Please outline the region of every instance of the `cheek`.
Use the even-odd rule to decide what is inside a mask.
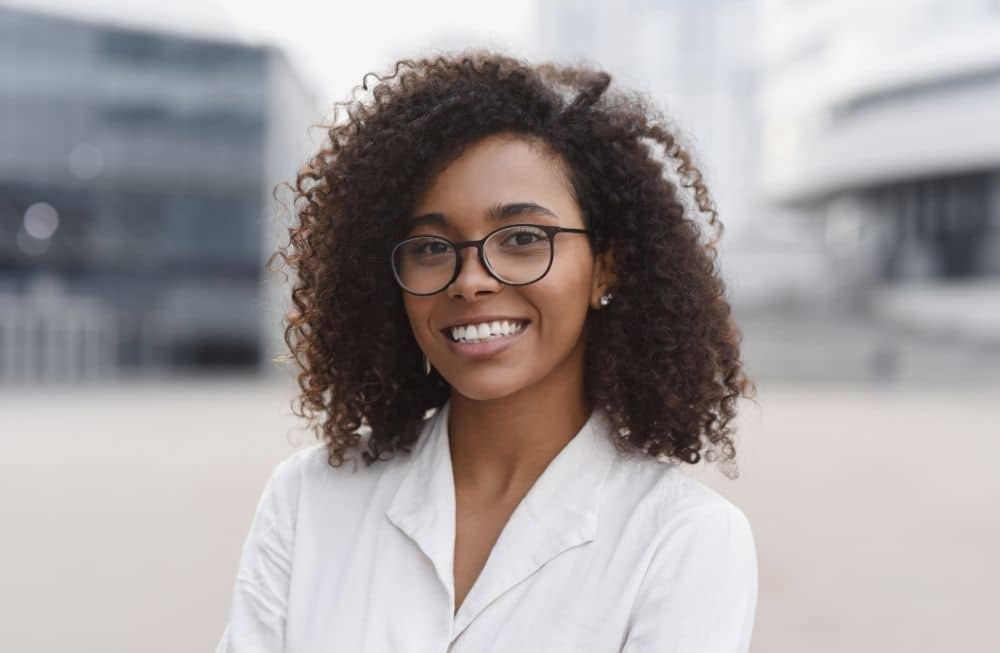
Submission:
[[[429,308],[428,302],[418,297],[406,294],[403,299],[404,308],[412,330],[419,343],[424,339],[425,324],[427,324]]]
[[[543,336],[558,339],[569,338],[576,339],[582,330],[589,304],[590,277],[577,273],[570,275],[562,275],[554,276],[551,283],[539,288],[534,301],[541,315]]]

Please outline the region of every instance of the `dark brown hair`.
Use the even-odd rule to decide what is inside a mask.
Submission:
[[[404,217],[434,176],[471,144],[493,133],[513,132],[543,143],[563,160],[596,254],[613,247],[616,283],[609,308],[588,313],[585,386],[588,401],[608,411],[618,448],[688,463],[717,460],[726,477],[738,477],[731,425],[739,396],[755,389],[741,370],[740,339],[716,264],[716,246],[723,229],[700,173],[663,116],[640,93],[609,90],[611,76],[588,65],[531,64],[503,54],[478,49],[396,63],[390,75],[367,74],[345,102],[336,102],[323,146],[297,174],[294,190],[296,222],[289,228],[290,241],[274,254],[296,273],[284,338],[298,367],[299,394],[292,406],[327,444],[330,465],[340,466],[348,449],[363,446],[367,466],[398,449],[410,451],[428,412],[447,401],[451,386],[435,371],[425,376],[422,353],[412,333],[389,263],[389,251],[405,234]],[[697,216],[704,215],[715,232],[704,239]],[[371,95],[358,100],[359,89]]]

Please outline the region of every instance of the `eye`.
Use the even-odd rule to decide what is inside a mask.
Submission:
[[[405,256],[424,257],[435,256],[445,254],[450,251],[450,246],[445,242],[441,240],[429,238],[420,238],[412,241],[406,245],[404,252]]]
[[[511,233],[504,235],[501,240],[501,246],[509,248],[514,248],[530,246],[543,242],[547,239],[547,235],[544,231],[528,227],[526,228],[518,228]]]
[[[442,254],[448,251],[449,247],[444,242],[435,240],[421,242],[416,244],[413,251],[417,254]]]

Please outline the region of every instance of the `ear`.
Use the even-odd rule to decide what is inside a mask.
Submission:
[[[614,248],[612,244],[607,250],[596,257],[592,277],[592,284],[590,296],[590,306],[596,310],[603,308],[600,303],[600,297],[613,290],[617,284],[617,277],[615,272]]]

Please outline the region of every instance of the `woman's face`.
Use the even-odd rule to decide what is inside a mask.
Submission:
[[[452,387],[453,391],[474,400],[496,399],[561,381],[574,382],[573,376],[583,377],[584,323],[589,308],[599,308],[599,297],[605,292],[611,258],[595,260],[586,234],[560,233],[555,236],[551,268],[537,283],[509,287],[492,277],[480,261],[474,246],[460,249],[461,265],[459,276],[449,287],[434,295],[418,296],[403,292],[404,306],[417,342],[433,366]],[[441,214],[438,219],[418,220],[407,235],[441,235],[455,242],[480,239],[503,225],[523,223],[579,228],[585,227],[580,211],[571,194],[569,182],[556,160],[533,144],[510,134],[492,135],[471,146],[437,176],[417,202],[410,216]],[[528,323],[517,332],[491,341],[467,344],[453,342],[451,325],[504,321]],[[489,211],[500,205],[534,203],[545,209],[522,211],[501,219],[490,217]],[[531,242],[530,235],[519,242]]]

